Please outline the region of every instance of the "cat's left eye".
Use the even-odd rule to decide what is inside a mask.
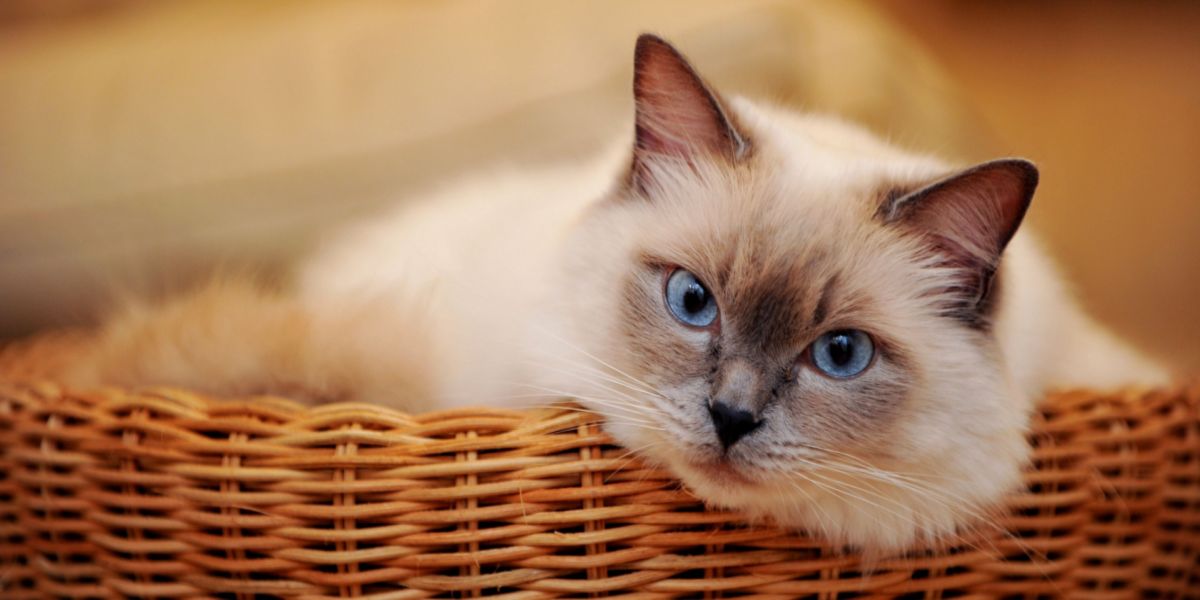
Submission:
[[[809,356],[813,365],[824,374],[837,379],[847,379],[859,375],[869,367],[875,354],[874,344],[870,336],[861,330],[847,329],[827,332],[818,338],[809,348]]]
[[[665,289],[665,302],[669,310],[676,319],[689,326],[704,328],[715,322],[718,314],[717,304],[712,294],[695,275],[685,269],[676,269],[669,275]]]

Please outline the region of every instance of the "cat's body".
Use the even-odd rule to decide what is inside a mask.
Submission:
[[[1027,203],[1037,176],[1025,162],[991,163],[959,175],[937,160],[901,152],[842,122],[765,107],[740,99],[723,105],[665,43],[645,37],[639,45],[638,144],[631,169],[628,154],[540,169],[484,174],[457,182],[334,237],[301,267],[294,289],[271,293],[225,282],[160,309],[135,309],[111,324],[95,356],[76,372],[82,382],[177,384],[223,393],[276,391],[322,400],[361,400],[415,410],[476,404],[528,405],[570,395],[606,417],[617,441],[663,462],[703,499],[802,527],[863,549],[891,550],[954,530],[1015,486],[1028,452],[1024,437],[1031,401],[1049,388],[1160,383],[1163,371],[1113,339],[1077,309],[1051,265],[1026,233],[1008,242],[1003,268],[991,274]],[[873,345],[866,367],[845,377],[820,373],[813,356],[832,332],[843,346],[861,329]],[[996,205],[954,212],[974,192]],[[686,315],[672,296],[680,272],[685,285]]]
[[[550,319],[554,290],[543,287],[562,278],[557,249],[586,210],[609,192],[625,155],[519,170],[505,169],[479,174],[404,203],[388,213],[340,232],[302,264],[298,296],[313,315],[340,315],[349,303],[367,298],[386,299],[363,324],[363,331],[340,329],[331,336],[379,340],[382,345],[370,352],[380,371],[395,370],[388,351],[395,340],[438,350],[428,363],[429,387],[437,407],[503,402],[508,395],[530,394],[527,362],[537,364],[540,347],[558,349]],[[1006,252],[995,327],[1008,368],[1019,388],[1032,398],[1048,389],[1076,387],[1107,388],[1132,382],[1162,381],[1162,372],[1131,351],[1078,309],[1056,268],[1027,229],[1015,235]],[[803,116],[809,125],[854,137],[864,135],[854,126],[825,116]],[[349,392],[351,396],[374,402],[388,402],[383,393]],[[413,335],[413,311],[418,323],[433,323],[429,330]],[[744,113],[755,108],[747,103],[739,105]],[[389,323],[396,330],[379,334]],[[405,318],[387,319],[397,312]]]

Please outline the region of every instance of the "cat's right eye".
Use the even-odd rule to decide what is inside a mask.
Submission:
[[[712,325],[716,320],[718,313],[718,307],[712,294],[696,276],[684,269],[675,269],[668,277],[665,288],[665,302],[668,309],[677,320],[689,326],[703,328]]]

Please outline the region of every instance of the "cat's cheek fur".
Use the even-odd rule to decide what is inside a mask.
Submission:
[[[851,461],[847,470],[796,465],[793,470],[755,471],[757,486],[721,480],[682,457],[668,463],[690,489],[713,504],[741,511],[788,526],[802,528],[851,547],[882,553],[902,549],[917,543],[931,543],[963,526],[990,525],[986,520],[1001,499],[1019,486],[1021,469],[1027,462],[1029,449],[1024,437],[1027,400],[1010,386],[992,358],[962,347],[957,359],[944,359],[945,348],[933,348],[921,359],[942,366],[908,391],[905,414],[880,440],[879,456],[865,454],[872,465],[905,475],[890,480],[860,475],[862,466]],[[948,373],[957,369],[973,369],[971,378],[949,377]]]
[[[916,402],[936,398],[970,398],[993,408],[955,413],[935,402],[914,410],[901,426],[896,427],[888,442],[892,458],[869,462],[903,476],[891,480],[856,474],[863,467],[850,461],[849,471],[832,468],[797,466],[793,471],[754,472],[757,484],[723,480],[696,466],[681,453],[666,453],[668,465],[696,495],[715,505],[746,512],[754,517],[821,534],[825,539],[854,548],[883,554],[921,544],[934,543],[965,526],[987,526],[998,502],[1019,486],[1021,470],[1028,460],[1029,449],[1024,437],[1026,417],[1020,407],[1025,401],[996,377],[982,376],[973,382],[935,383],[912,390]]]

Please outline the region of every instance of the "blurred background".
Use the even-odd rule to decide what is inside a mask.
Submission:
[[[470,169],[582,156],[630,130],[629,80],[633,40],[640,31],[656,31],[675,41],[719,88],[849,117],[902,145],[965,162],[1003,155],[1029,156],[1041,166],[1043,183],[1030,217],[1093,312],[1119,332],[1183,371],[1200,373],[1200,2],[1047,2],[696,0],[584,2],[393,1],[7,0],[0,4],[0,338],[92,322],[115,288],[165,294],[221,266],[248,266],[276,272],[332,226]]]

